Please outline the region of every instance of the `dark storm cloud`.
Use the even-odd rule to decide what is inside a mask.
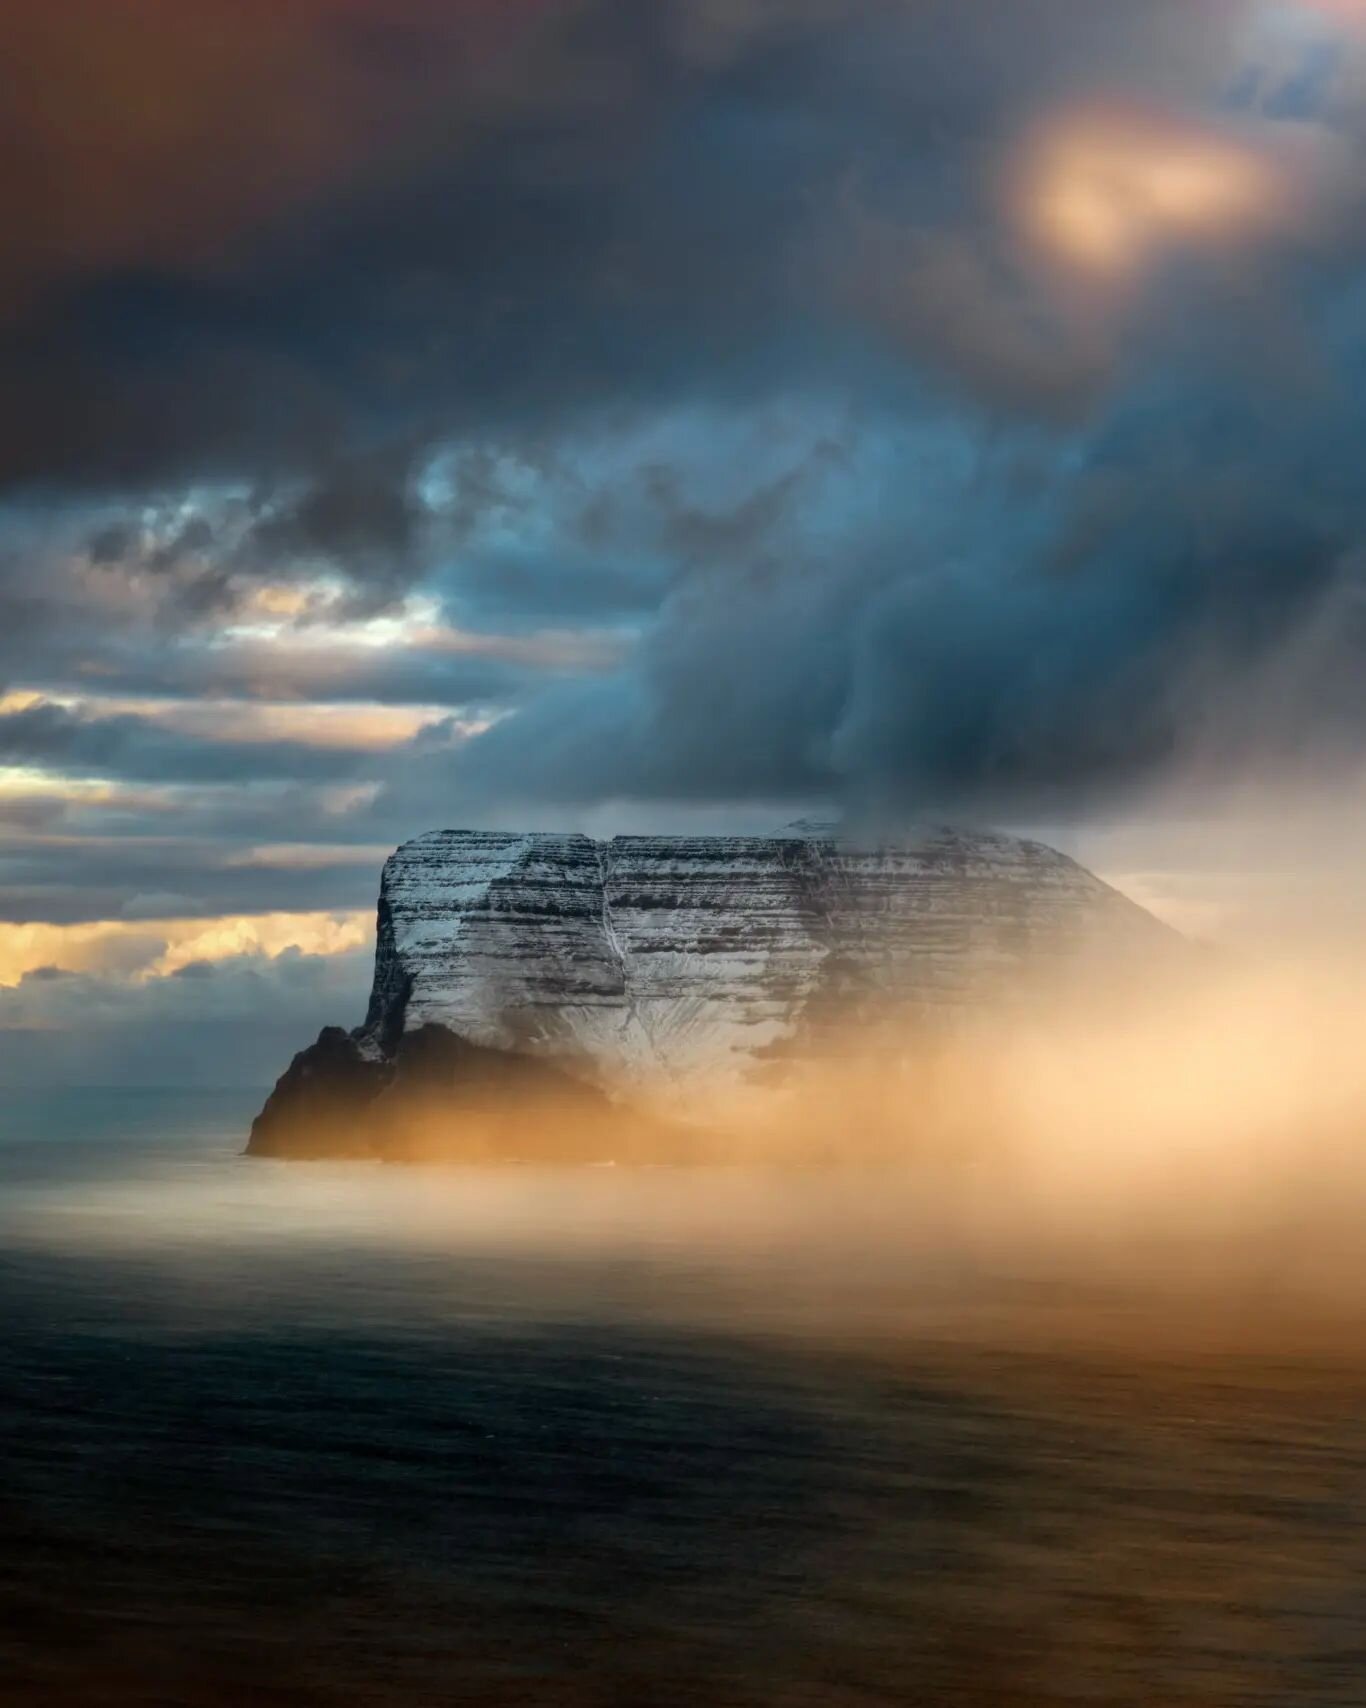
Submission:
[[[397,602],[429,566],[425,555],[432,516],[416,489],[416,449],[392,446],[322,464],[309,478],[260,486],[252,491],[202,495],[199,508],[186,516],[184,500],[160,509],[144,504],[137,526],[124,517],[100,520],[84,543],[91,567],[126,576],[139,574],[158,580],[162,617],[179,623],[230,616],[250,600],[262,583],[278,584],[332,574],[351,583],[348,616],[379,610]]]
[[[429,509],[414,487],[419,473],[417,452],[409,446],[348,458],[320,470],[302,489],[266,506],[238,548],[238,560],[276,574],[281,563],[315,567],[321,564],[347,575],[364,590],[364,597],[350,609],[382,609],[416,581],[427,566],[424,554],[431,519]]]
[[[81,0],[75,15],[7,17],[8,60],[29,97],[14,108],[2,211],[15,238],[0,269],[0,349],[8,379],[0,430],[0,480],[130,486],[216,474],[281,474],[402,431],[440,432],[503,421],[545,428],[557,413],[691,391],[712,395],[837,374],[856,352],[830,346],[841,322],[884,321],[910,246],[916,304],[895,310],[917,353],[949,356],[967,383],[988,379],[968,322],[1006,351],[1019,307],[960,289],[984,271],[969,251],[993,148],[1036,108],[1079,84],[1199,86],[1234,5],[1117,7],[1048,0],[1006,10],[987,0],[901,0],[896,5],[604,0],[575,5],[317,3],[244,8],[219,0],[132,0],[116,9]],[[885,255],[842,224],[852,185],[906,233]],[[1048,392],[1042,350],[1019,358]]]
[[[906,226],[866,208],[851,207],[848,217],[848,250],[840,284],[848,303],[892,348],[911,353],[929,372],[957,383],[1005,414],[1067,424],[1080,420],[1103,397],[1118,355],[1104,334],[1078,327],[1047,304],[1031,304],[1025,284],[971,232],[945,232]]]
[[[1247,251],[1179,254],[1103,302],[1062,291],[1016,230],[1013,175],[1038,124],[1096,100],[1141,111],[1144,127],[1201,125],[1239,149],[1249,124],[1318,126],[1351,152],[1360,130],[1354,50],[1306,82],[1304,52],[1249,46],[1258,9],[1239,0],[1028,1],[600,0],[525,6],[326,0],[272,7],[131,0],[121,15],[85,0],[63,22],[17,19],[10,46],[27,94],[8,118],[10,249],[0,267],[0,481],[26,503],[36,489],[98,509],[85,557],[128,607],[87,614],[80,582],[52,594],[20,552],[5,571],[10,657],[38,687],[327,696],[518,710],[466,748],[417,742],[378,765],[335,750],[186,738],[127,719],[22,709],[2,725],[11,760],[143,780],[358,779],[383,784],[395,824],[419,810],[479,814],[499,799],[789,795],[997,800],[1123,781],[1184,746],[1231,742],[1239,706],[1277,680],[1271,745],[1339,736],[1357,717],[1350,638],[1309,668],[1305,640],[1352,597],[1364,528],[1346,471],[1366,353],[1354,222],[1323,211]],[[446,619],[476,633],[619,623],[642,637],[625,665],[538,670],[510,655],[407,649],[309,659],[298,649],[184,644],[241,614],[264,583],[305,587],[322,570],[346,581],[349,614],[392,610],[414,590],[440,597]],[[796,455],[706,456],[707,438],[786,399],[812,423]],[[915,424],[932,423],[980,475],[927,478]]]
[[[389,489],[380,473],[372,505],[369,484],[343,502],[315,485],[293,487],[268,501],[202,491],[121,519],[108,504],[73,511],[49,502],[0,522],[0,685],[73,701],[89,695],[166,700],[369,703],[486,711],[517,703],[544,675],[601,668],[615,643],[609,630],[625,606],[639,615],[649,598],[630,590],[627,568],[590,567],[618,583],[620,591],[582,599],[565,596],[561,567],[527,557],[528,593],[497,597],[497,551],[469,558],[469,619],[459,631],[443,623],[434,597],[391,644],[378,644],[364,626],[376,614],[402,619],[405,600],[434,570],[455,535],[447,517],[436,518],[414,497],[406,474]],[[383,559],[367,579],[347,578],[329,553],[363,562],[366,551]],[[296,542],[291,551],[262,549],[264,529]],[[257,603],[268,592],[297,603],[265,609]],[[590,632],[568,633],[569,618],[589,618]],[[473,592],[483,563],[488,598]],[[399,522],[393,512],[400,503],[412,512]],[[431,538],[420,547],[411,541],[425,530]]]
[[[1281,396],[1187,379],[1124,406],[1084,441],[1053,448],[1034,438],[966,454],[956,477],[939,471],[924,442],[897,443],[863,514],[845,520],[837,551],[813,555],[808,529],[773,533],[761,547],[677,586],[627,669],[596,682],[560,685],[446,760],[450,794],[581,803],[612,796],[721,799],[828,796],[853,807],[1008,813],[1075,810],[1173,764],[1236,776],[1240,767],[1352,762],[1366,726],[1366,507],[1353,450],[1366,428],[1361,399],[1305,400],[1288,416],[1274,411]]]

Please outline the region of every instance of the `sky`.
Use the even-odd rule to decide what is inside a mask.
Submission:
[[[1043,832],[1189,930],[1235,930],[1266,895],[1322,898],[1291,830],[1309,823],[1332,871],[1354,875],[1366,842],[1360,755],[1366,722],[1366,272],[1366,0],[68,0],[59,8],[0,0],[8,89],[0,147],[0,1081],[267,1081],[322,1022],[358,1020],[368,979],[378,867],[394,844],[434,827],[767,829],[814,810],[866,821],[977,821]]]

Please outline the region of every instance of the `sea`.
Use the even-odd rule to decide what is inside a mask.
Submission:
[[[1352,1325],[1277,1320],[1265,1287],[1216,1311],[1185,1311],[979,1241],[943,1241],[915,1185],[868,1176],[655,1170],[429,1169],[256,1161],[240,1154],[261,1091],[125,1089],[0,1093],[0,1703],[5,1708],[432,1708],[449,1703],[544,1708],[1165,1708],[1366,1705],[1366,1344]]]

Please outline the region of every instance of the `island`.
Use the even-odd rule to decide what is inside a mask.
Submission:
[[[1175,936],[1153,916],[1068,857],[1038,842],[994,832],[940,828],[894,837],[850,834],[831,825],[802,823],[770,836],[619,836],[603,843],[585,835],[442,829],[402,845],[384,865],[380,888],[373,988],[365,1021],[351,1032],[332,1026],[293,1059],[252,1127],[249,1155],[299,1158],[333,1156],[619,1160],[641,1154],[692,1155],[701,1088],[764,1086],[894,1011],[903,1024],[943,1024],[1013,999],[1086,956],[1120,959],[1150,952]]]

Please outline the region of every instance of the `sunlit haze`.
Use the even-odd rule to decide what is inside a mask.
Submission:
[[[1366,1493],[1366,0],[0,0],[0,1708],[1363,1708]]]

